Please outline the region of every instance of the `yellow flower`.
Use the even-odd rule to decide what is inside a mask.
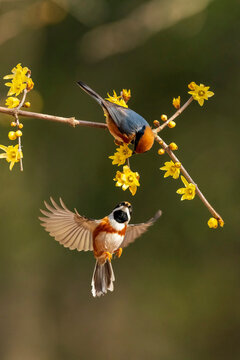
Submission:
[[[173,102],[172,100],[173,106],[177,109],[181,108],[180,107],[180,96],[176,97],[178,98],[173,98]]]
[[[117,96],[116,92],[115,91],[114,89],[113,92],[113,96],[109,95],[109,93],[107,94],[108,96],[109,97],[105,99],[107,100],[118,105],[128,108],[127,104],[126,103],[122,97],[121,96]]]
[[[181,179],[185,186],[185,188],[181,188],[177,190],[178,195],[179,194],[182,194],[181,200],[186,200],[184,199],[190,200],[194,199],[195,195],[196,186],[194,184],[190,183],[186,180],[184,176],[181,176]]]
[[[208,98],[213,96],[215,94],[211,91],[209,91],[207,90],[211,87],[207,86],[207,87],[202,84],[198,85],[195,84],[194,90],[187,92],[192,95],[194,100],[198,101],[199,105],[202,106],[203,106],[204,102],[204,100],[208,100]]]
[[[214,228],[215,230],[218,226],[218,222],[216,218],[212,217],[208,220],[208,224],[209,228]]]
[[[123,167],[123,172],[117,171],[114,181],[116,181],[116,186],[118,187],[122,187],[122,188],[124,191],[128,189],[128,187],[133,196],[135,194],[137,190],[137,186],[140,186],[139,179],[140,176],[139,176],[138,172],[132,172],[130,168],[127,165]]]
[[[1,154],[0,153],[0,158],[5,158],[7,162],[10,162],[9,170],[10,169],[11,171],[15,163],[19,162],[20,158],[23,158],[23,156],[22,152],[19,152],[18,148],[18,144],[14,146],[10,146],[6,147],[7,146],[0,145],[0,149],[4,150],[6,152]]]
[[[128,145],[124,143],[125,144],[118,146],[120,147],[116,149],[118,153],[122,154],[120,155],[122,156],[126,158],[126,159],[132,156],[132,151],[128,146]]]
[[[8,97],[6,100],[5,105],[9,108],[14,108],[18,106],[20,102],[20,100],[18,98],[14,97]]]
[[[113,156],[109,156],[109,160],[110,159],[114,160],[112,162],[113,165],[117,165],[119,166],[124,164],[125,163],[125,159],[119,152],[115,152]]]
[[[9,91],[8,92],[7,96],[15,95],[15,93],[17,97],[26,87],[26,83],[23,83],[20,77],[18,76],[12,80],[12,82],[5,83],[5,85],[10,87]]]
[[[31,71],[26,67],[22,68],[21,63],[18,64],[18,65],[11,70],[13,74],[8,75],[4,76],[3,80],[4,79],[14,79],[14,77],[20,75],[24,78],[26,77],[27,72]]]
[[[126,103],[128,102],[131,97],[131,90],[123,89],[121,92],[121,96]]]
[[[174,163],[173,161],[169,161],[164,163],[165,166],[164,166],[159,169],[167,172],[164,175],[165,178],[169,176],[171,176],[175,179],[179,178],[180,172],[180,168],[178,163]]]
[[[109,156],[109,158],[113,160],[112,164],[114,165],[117,164],[119,166],[124,164],[127,158],[131,157],[132,153],[132,150],[126,145],[128,144],[124,144],[115,150],[117,150],[117,152],[115,152],[113,156]]]
[[[30,70],[26,67],[22,68],[21,64],[19,63],[17,66],[12,69],[12,74],[4,76],[4,79],[12,79],[12,82],[8,82],[4,84],[9,87],[11,87],[10,88],[7,95],[10,96],[16,94],[17,97],[26,87],[30,79],[27,76],[27,74]]]

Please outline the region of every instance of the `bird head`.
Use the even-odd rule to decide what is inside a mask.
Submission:
[[[125,201],[120,203],[113,209],[113,217],[116,221],[120,223],[129,222],[131,217],[132,209],[132,205],[128,202]]]

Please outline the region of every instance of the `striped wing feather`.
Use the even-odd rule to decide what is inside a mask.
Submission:
[[[69,210],[63,202],[61,198],[59,199],[61,207],[51,198],[50,198],[52,206],[45,201],[44,203],[47,210],[40,210],[45,217],[39,217],[42,223],[41,224],[50,235],[57,241],[65,247],[71,249],[71,250],[76,249],[79,251],[84,251],[93,250],[93,244],[92,233],[97,225],[96,221],[87,218],[78,214],[77,210],[75,208],[75,213]]]
[[[146,232],[151,225],[153,225],[156,220],[161,216],[162,212],[159,210],[158,210],[154,217],[145,223],[136,224],[132,224],[128,225],[124,239],[121,245],[122,248],[126,247],[131,243],[133,242],[144,233]]]

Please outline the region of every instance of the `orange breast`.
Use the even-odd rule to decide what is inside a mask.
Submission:
[[[115,229],[110,225],[108,217],[104,217],[101,222],[96,228],[93,233],[93,245],[94,251],[96,254],[100,252],[99,251],[98,244],[96,240],[99,234],[103,232],[110,234],[117,234],[121,236],[124,236],[126,232],[127,225],[120,231],[119,231]]]
[[[143,153],[149,150],[150,150],[153,145],[154,141],[154,134],[150,126],[147,126],[144,132],[144,133],[140,139],[135,150],[136,153]]]

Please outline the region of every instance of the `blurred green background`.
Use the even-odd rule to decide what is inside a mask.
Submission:
[[[195,101],[177,121],[177,128],[164,130],[162,137],[167,141],[175,141],[179,146],[178,156],[208,199],[224,218],[226,224],[223,229],[211,230],[206,225],[210,215],[199,199],[181,202],[176,192],[182,182],[164,178],[159,168],[169,157],[157,155],[157,145],[148,153],[132,159],[131,166],[141,174],[141,185],[135,197],[115,187],[112,180],[116,170],[108,158],[115,150],[113,139],[106,131],[98,129],[79,128],[32,119],[23,119],[24,172],[20,173],[18,165],[9,173],[8,164],[2,159],[0,163],[0,207],[1,221],[0,236],[0,360],[54,360],[97,359],[236,360],[240,358],[239,336],[240,325],[239,160],[239,130],[238,109],[240,85],[239,57],[240,51],[239,33],[240,11],[239,0],[141,0],[77,0],[36,1],[32,0],[1,0],[0,5],[0,77],[6,75],[19,62],[31,69],[35,87],[28,97],[34,111],[100,122],[105,121],[101,108],[77,87],[76,81],[81,79],[104,96],[109,91],[130,88],[133,94],[129,106],[144,116],[151,123],[163,113],[171,114],[175,111],[171,103],[173,96],[181,95],[182,103],[188,99],[187,84],[192,81],[209,85],[216,94],[201,108]],[[50,195],[57,199],[60,195],[70,209],[77,208],[80,213],[93,218],[99,218],[109,213],[120,200],[132,201],[134,210],[132,222],[140,222],[150,218],[159,207],[164,215],[150,231],[124,251],[121,259],[113,262],[116,277],[115,291],[99,299],[91,298],[90,285],[94,262],[92,254],[72,252],[58,245],[38,224],[39,209]],[[11,118],[0,114],[0,144],[9,145],[7,135]],[[1,105],[5,101],[7,90],[2,79],[0,85]]]

